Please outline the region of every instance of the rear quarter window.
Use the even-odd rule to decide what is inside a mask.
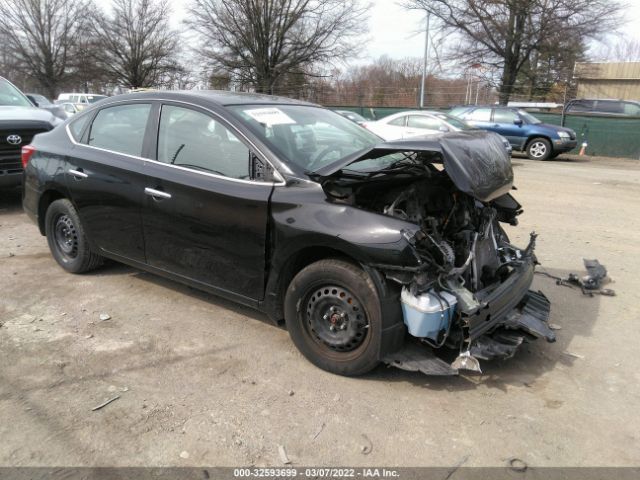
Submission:
[[[406,124],[406,122],[407,116],[401,116],[387,123],[390,125],[396,126],[400,126],[404,127]]]
[[[90,117],[89,115],[85,115],[73,120],[69,125],[69,130],[73,138],[76,142],[80,142],[84,131],[89,121]],[[67,110],[67,105],[65,105],[65,110]]]

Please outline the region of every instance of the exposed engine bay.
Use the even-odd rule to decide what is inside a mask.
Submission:
[[[445,346],[460,350],[460,355],[450,367],[454,371],[463,368],[480,371],[477,359],[505,358],[513,355],[517,347],[528,337],[544,336],[550,341],[555,338],[545,323],[548,312],[548,303],[542,294],[542,310],[533,315],[539,318],[522,328],[518,316],[510,310],[526,304],[528,288],[531,282],[521,278],[532,276],[536,260],[534,253],[536,234],[532,233],[529,245],[523,250],[513,246],[501,224],[518,225],[517,216],[523,212],[520,204],[507,192],[485,202],[459,189],[441,163],[438,152],[394,152],[395,160],[382,170],[351,172],[347,170],[323,183],[324,190],[332,200],[392,217],[414,224],[417,228],[401,232],[412,246],[418,267],[398,265],[375,265],[389,280],[401,285],[403,313],[409,334],[435,349]],[[522,330],[525,335],[515,334],[512,330]],[[512,290],[515,296],[505,300],[510,294]],[[514,290],[516,285],[522,292]]]

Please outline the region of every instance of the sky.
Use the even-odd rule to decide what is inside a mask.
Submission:
[[[425,17],[423,13],[418,11],[408,10],[398,5],[397,0],[369,0],[372,5],[369,16],[369,39],[360,59],[353,63],[367,63],[383,55],[393,58],[416,57],[422,57],[424,50],[424,41]],[[637,27],[640,23],[640,0],[626,0],[627,7],[624,14],[627,23],[620,28],[620,35],[640,39],[640,32]],[[174,13],[172,18],[177,27],[185,15],[185,5],[188,0],[170,0]]]

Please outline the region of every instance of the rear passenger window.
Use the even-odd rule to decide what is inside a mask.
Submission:
[[[494,122],[500,124],[513,124],[519,117],[516,112],[506,109],[494,109]]]
[[[412,115],[408,117],[408,127],[413,128],[431,130],[439,130],[443,123],[438,119],[433,118],[425,116]]]
[[[624,113],[625,115],[636,116],[640,116],[640,105],[629,103],[625,103],[624,106]]]
[[[89,132],[88,145],[134,156],[141,156],[144,136],[151,105],[147,104],[130,104],[104,108],[99,111],[92,124]]]
[[[623,107],[620,101],[614,101],[598,100],[596,103],[596,110],[599,112],[615,114],[619,114],[623,113]]]
[[[591,100],[577,100],[570,103],[565,111],[569,112],[587,112],[593,110],[594,102]]]
[[[466,120],[474,121],[489,122],[491,117],[491,109],[487,108],[479,108],[472,111],[463,114],[463,118]]]
[[[228,129],[221,123],[210,116],[194,110],[168,105],[163,105],[161,113],[158,141],[158,161],[196,170],[203,171],[237,179],[249,179],[249,149]]]

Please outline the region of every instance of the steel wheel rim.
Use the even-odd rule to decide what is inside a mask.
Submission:
[[[74,224],[67,214],[62,214],[56,218],[54,225],[54,240],[59,252],[69,259],[73,259],[77,257],[78,251],[78,236]]]
[[[369,334],[369,321],[360,301],[348,289],[335,285],[327,285],[313,289],[306,298],[305,325],[308,334],[318,345],[335,352],[350,352],[359,348],[365,341]]]
[[[547,149],[546,145],[542,142],[535,142],[531,145],[530,150],[530,152],[533,157],[538,158],[539,158],[545,155],[547,151]]]

